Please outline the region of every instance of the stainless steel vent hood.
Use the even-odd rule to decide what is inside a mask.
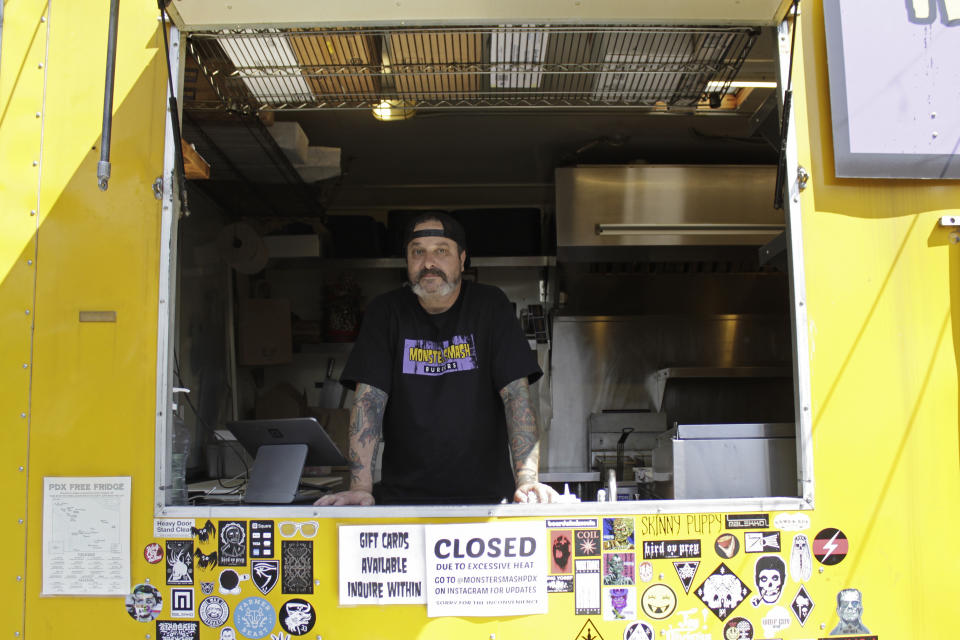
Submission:
[[[555,173],[558,255],[562,259],[613,260],[634,258],[645,250],[660,247],[738,247],[748,249],[764,245],[784,230],[784,212],[772,208],[776,166],[735,165],[607,165],[560,168]]]

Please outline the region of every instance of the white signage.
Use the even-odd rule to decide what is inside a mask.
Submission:
[[[182,538],[189,539],[193,537],[194,519],[187,519],[159,518],[154,520],[154,538]]]
[[[339,599],[341,605],[384,604],[422,604],[426,602],[426,592],[424,578],[424,533],[422,525],[382,525],[373,524],[360,526],[339,526]]]
[[[547,613],[546,579],[547,561],[542,522],[425,525],[427,617],[448,616],[503,616]]]
[[[43,521],[42,595],[124,595],[130,592],[130,515],[131,477],[44,477]]]

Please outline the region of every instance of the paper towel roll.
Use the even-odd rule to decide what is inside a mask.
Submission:
[[[269,256],[265,245],[261,238],[251,226],[245,223],[236,223],[225,226],[218,237],[218,246],[220,254],[226,263],[241,273],[250,274],[259,272],[266,266]]]

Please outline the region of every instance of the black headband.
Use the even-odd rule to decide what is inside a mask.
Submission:
[[[426,237],[444,237],[456,241],[456,239],[447,233],[445,229],[424,229],[415,231],[411,234],[409,239],[411,240],[415,238]]]

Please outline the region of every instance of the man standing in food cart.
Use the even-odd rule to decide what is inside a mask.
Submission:
[[[539,434],[530,397],[530,386],[543,374],[519,327],[510,302],[499,288],[462,279],[467,257],[465,232],[458,222],[444,213],[425,213],[413,220],[403,237],[409,285],[376,297],[367,307],[359,335],[343,372],[342,381],[356,390],[350,421],[349,454],[351,469],[350,489],[318,499],[317,505],[488,503],[511,497],[516,502],[550,502],[558,495],[552,488],[538,482]],[[381,482],[374,486],[373,477],[381,435],[385,446]]]

